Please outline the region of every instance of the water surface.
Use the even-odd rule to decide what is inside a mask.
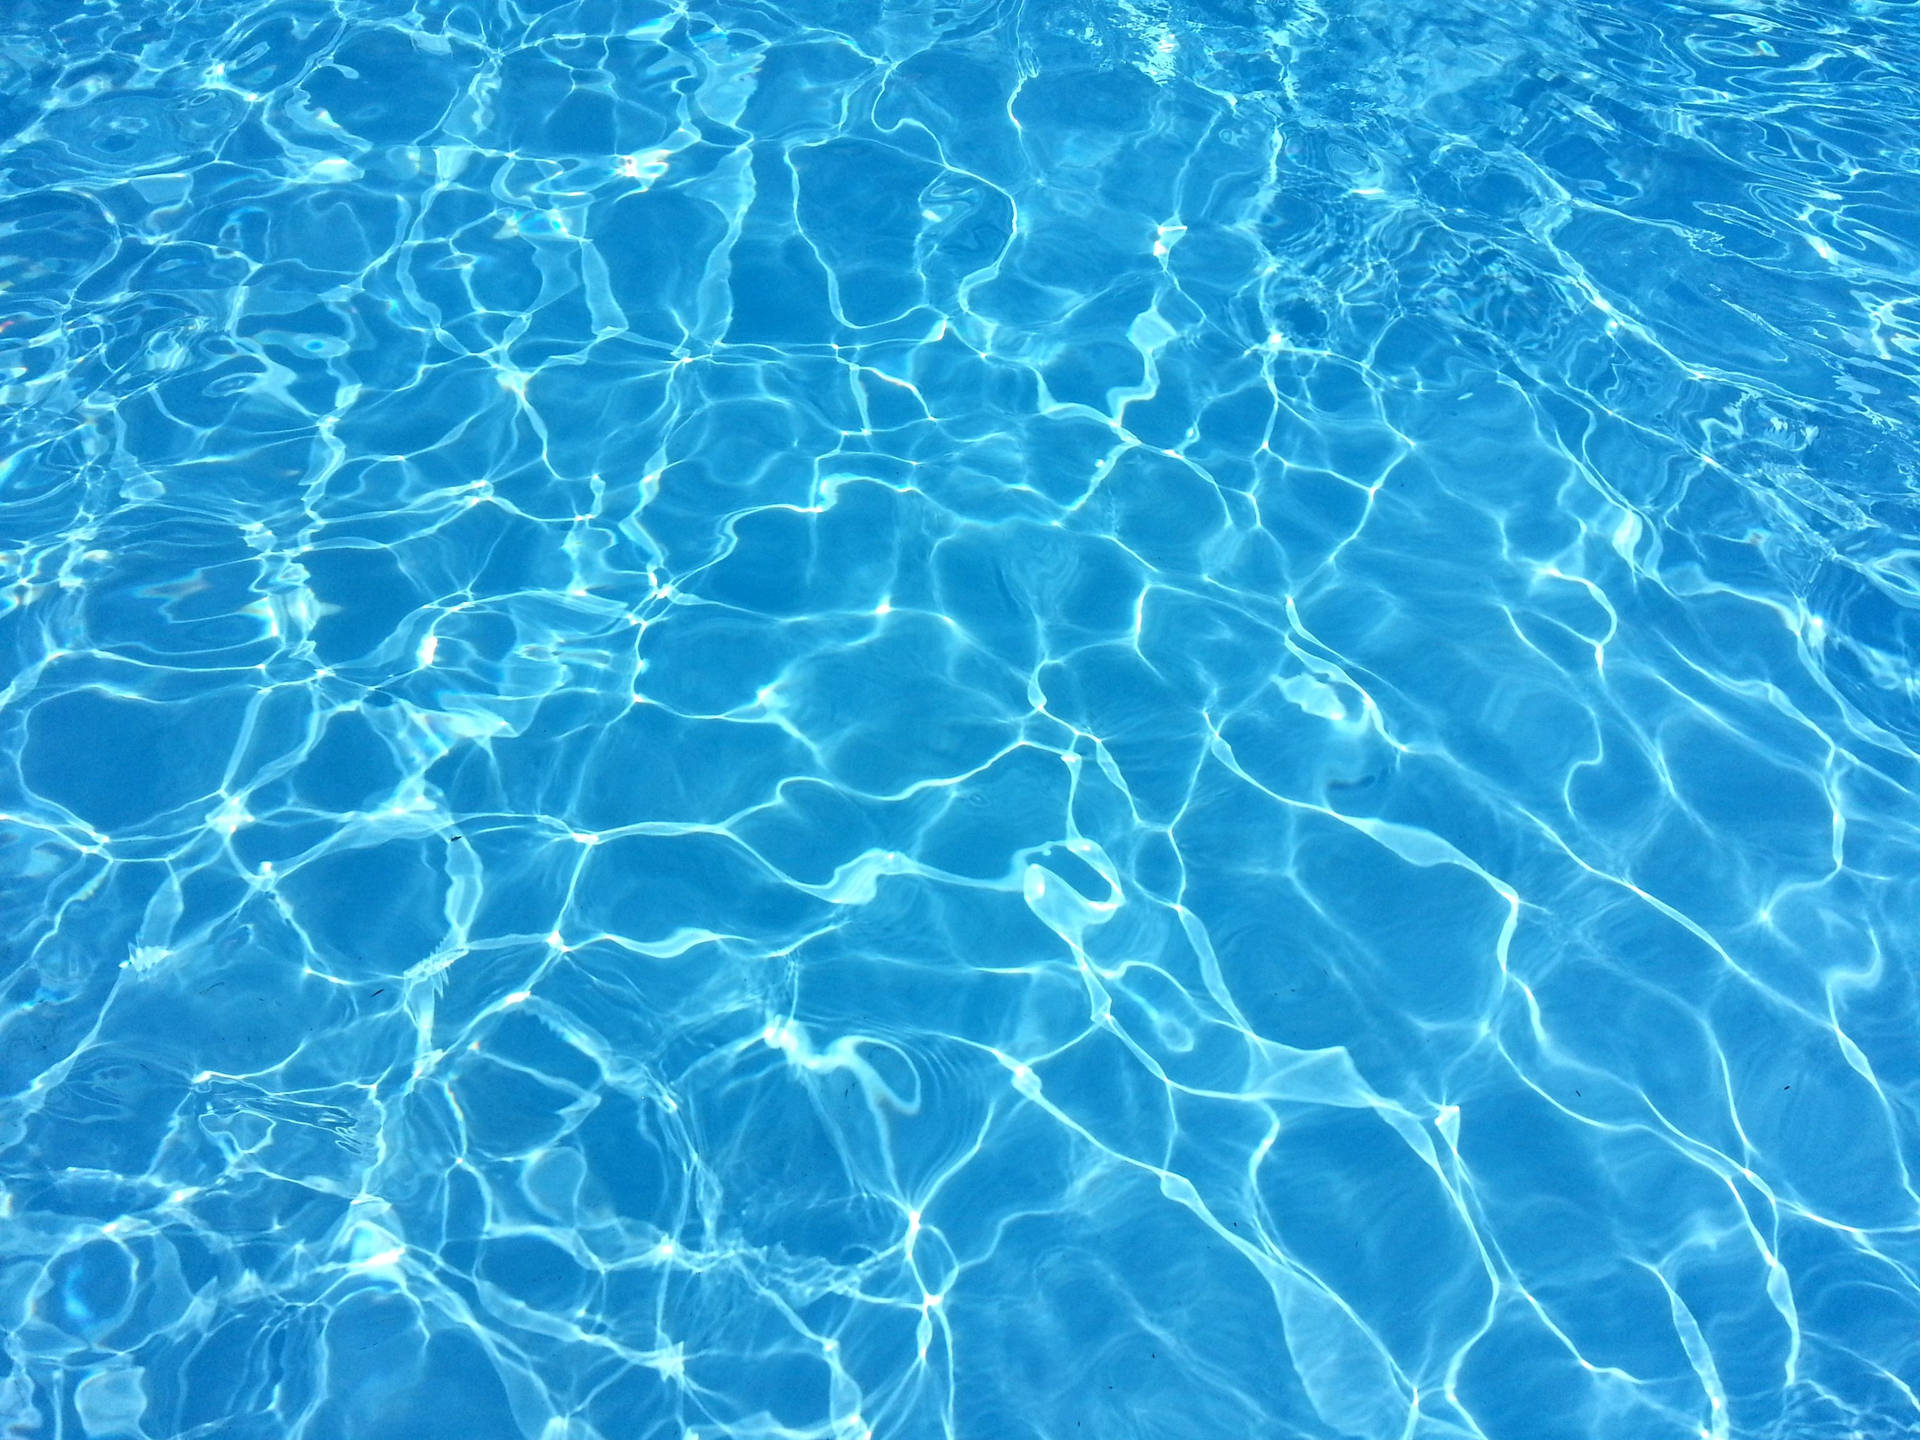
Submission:
[[[14,0],[0,39],[0,1434],[80,1440],[1069,1440],[1883,1440],[1920,1431],[1920,828],[1920,16],[1907,4],[1671,0],[893,3]]]

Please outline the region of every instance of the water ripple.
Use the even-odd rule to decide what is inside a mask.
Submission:
[[[1381,5],[1369,0],[667,6],[650,0],[20,1],[0,31],[0,1260],[0,1433],[101,1439],[882,1437],[1896,1437],[1919,1427],[1920,901],[1920,406],[1920,23],[1892,3]]]

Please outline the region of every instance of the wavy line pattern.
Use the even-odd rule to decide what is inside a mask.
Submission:
[[[1920,1432],[1920,402],[1920,16],[1908,4],[1782,0],[1033,0],[13,0],[0,31],[0,1424],[12,1440],[932,1440],[1334,1440],[1882,1440]]]

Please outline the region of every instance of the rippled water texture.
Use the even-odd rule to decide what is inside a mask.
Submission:
[[[932,1440],[1882,1439],[1920,1432],[1920,680],[1920,11],[1866,0],[1345,0],[899,4],[490,0],[12,0],[0,34],[0,1433],[16,1440]]]

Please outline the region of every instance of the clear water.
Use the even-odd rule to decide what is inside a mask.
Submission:
[[[720,1440],[1887,1437],[1920,1434],[1920,670],[1920,11],[1862,0],[1338,0],[988,4],[14,0],[0,17],[0,877],[0,1435],[95,1440]]]

